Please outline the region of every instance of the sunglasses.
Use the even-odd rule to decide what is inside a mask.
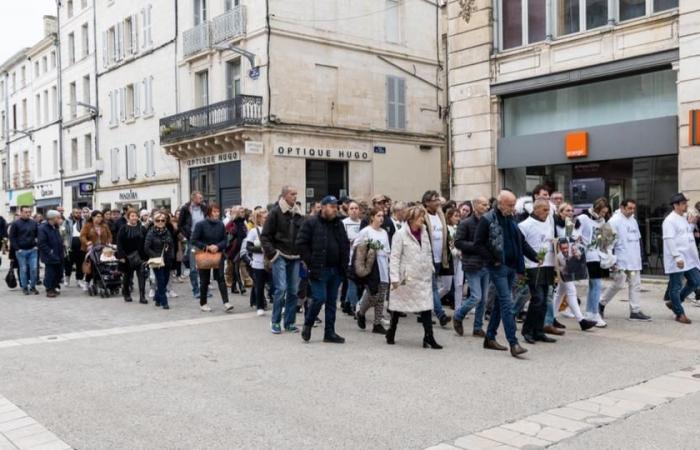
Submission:
[[[155,222],[158,223],[164,223],[165,221],[165,219],[156,219]]]

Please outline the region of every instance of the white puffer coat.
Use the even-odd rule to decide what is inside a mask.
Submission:
[[[432,247],[426,230],[424,226],[421,233],[421,245],[411,233],[409,226],[404,226],[395,233],[392,243],[390,266],[390,278],[393,283],[399,283],[399,286],[390,292],[388,308],[393,311],[404,312],[418,312],[432,310],[433,306],[432,281],[434,271]]]

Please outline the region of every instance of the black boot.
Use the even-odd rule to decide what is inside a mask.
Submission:
[[[400,316],[398,312],[393,312],[392,310],[390,323],[390,327],[387,331],[385,336],[387,344],[391,345],[395,345],[395,336],[397,328],[398,323]]]
[[[442,349],[443,347],[438,344],[435,340],[433,334],[433,329],[431,319],[431,311],[423,311],[421,315],[424,331],[423,348],[428,348],[429,347],[433,349]]]

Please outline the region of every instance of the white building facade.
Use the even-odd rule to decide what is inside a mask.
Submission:
[[[587,208],[597,197],[608,197],[615,209],[623,198],[635,198],[645,251],[645,270],[660,271],[660,228],[671,195],[680,190],[698,201],[700,162],[689,128],[691,113],[700,109],[700,10],[697,0],[453,0],[448,7],[451,131],[453,197],[470,199],[478,195],[492,195],[505,186],[523,196],[540,183],[559,191],[578,209]]]
[[[179,114],[161,119],[161,146],[181,163],[182,202],[192,190],[202,191],[207,199],[217,201],[228,207],[234,204],[263,205],[275,200],[283,184],[298,186],[300,201],[307,204],[328,194],[343,195],[364,199],[381,192],[397,199],[415,200],[427,189],[439,189],[444,139],[444,72],[439,51],[441,8],[428,2],[371,1],[303,0],[272,0],[268,2],[245,0],[184,0],[178,1],[180,38],[178,49],[178,82]]]
[[[98,1],[96,14],[99,46],[97,51],[100,116],[99,124],[100,156],[99,178],[96,190],[96,206],[103,208],[130,205],[136,208],[171,208],[177,207],[179,182],[177,161],[160,149],[158,118],[176,113],[176,8],[173,0],[149,0],[145,1]]]
[[[3,181],[2,214],[11,214],[21,206],[36,206],[41,212],[48,207],[60,204],[60,155],[58,151],[59,131],[57,51],[57,25],[55,17],[45,16],[44,21],[44,38],[31,48],[21,50],[0,67],[0,119],[2,123],[2,177]]]

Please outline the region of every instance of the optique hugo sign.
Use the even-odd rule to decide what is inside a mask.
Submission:
[[[307,147],[276,145],[275,155],[285,157],[294,157],[310,159],[329,160],[354,161],[364,161],[369,162],[372,158],[372,153],[368,151],[358,150],[332,149],[328,148]]]

